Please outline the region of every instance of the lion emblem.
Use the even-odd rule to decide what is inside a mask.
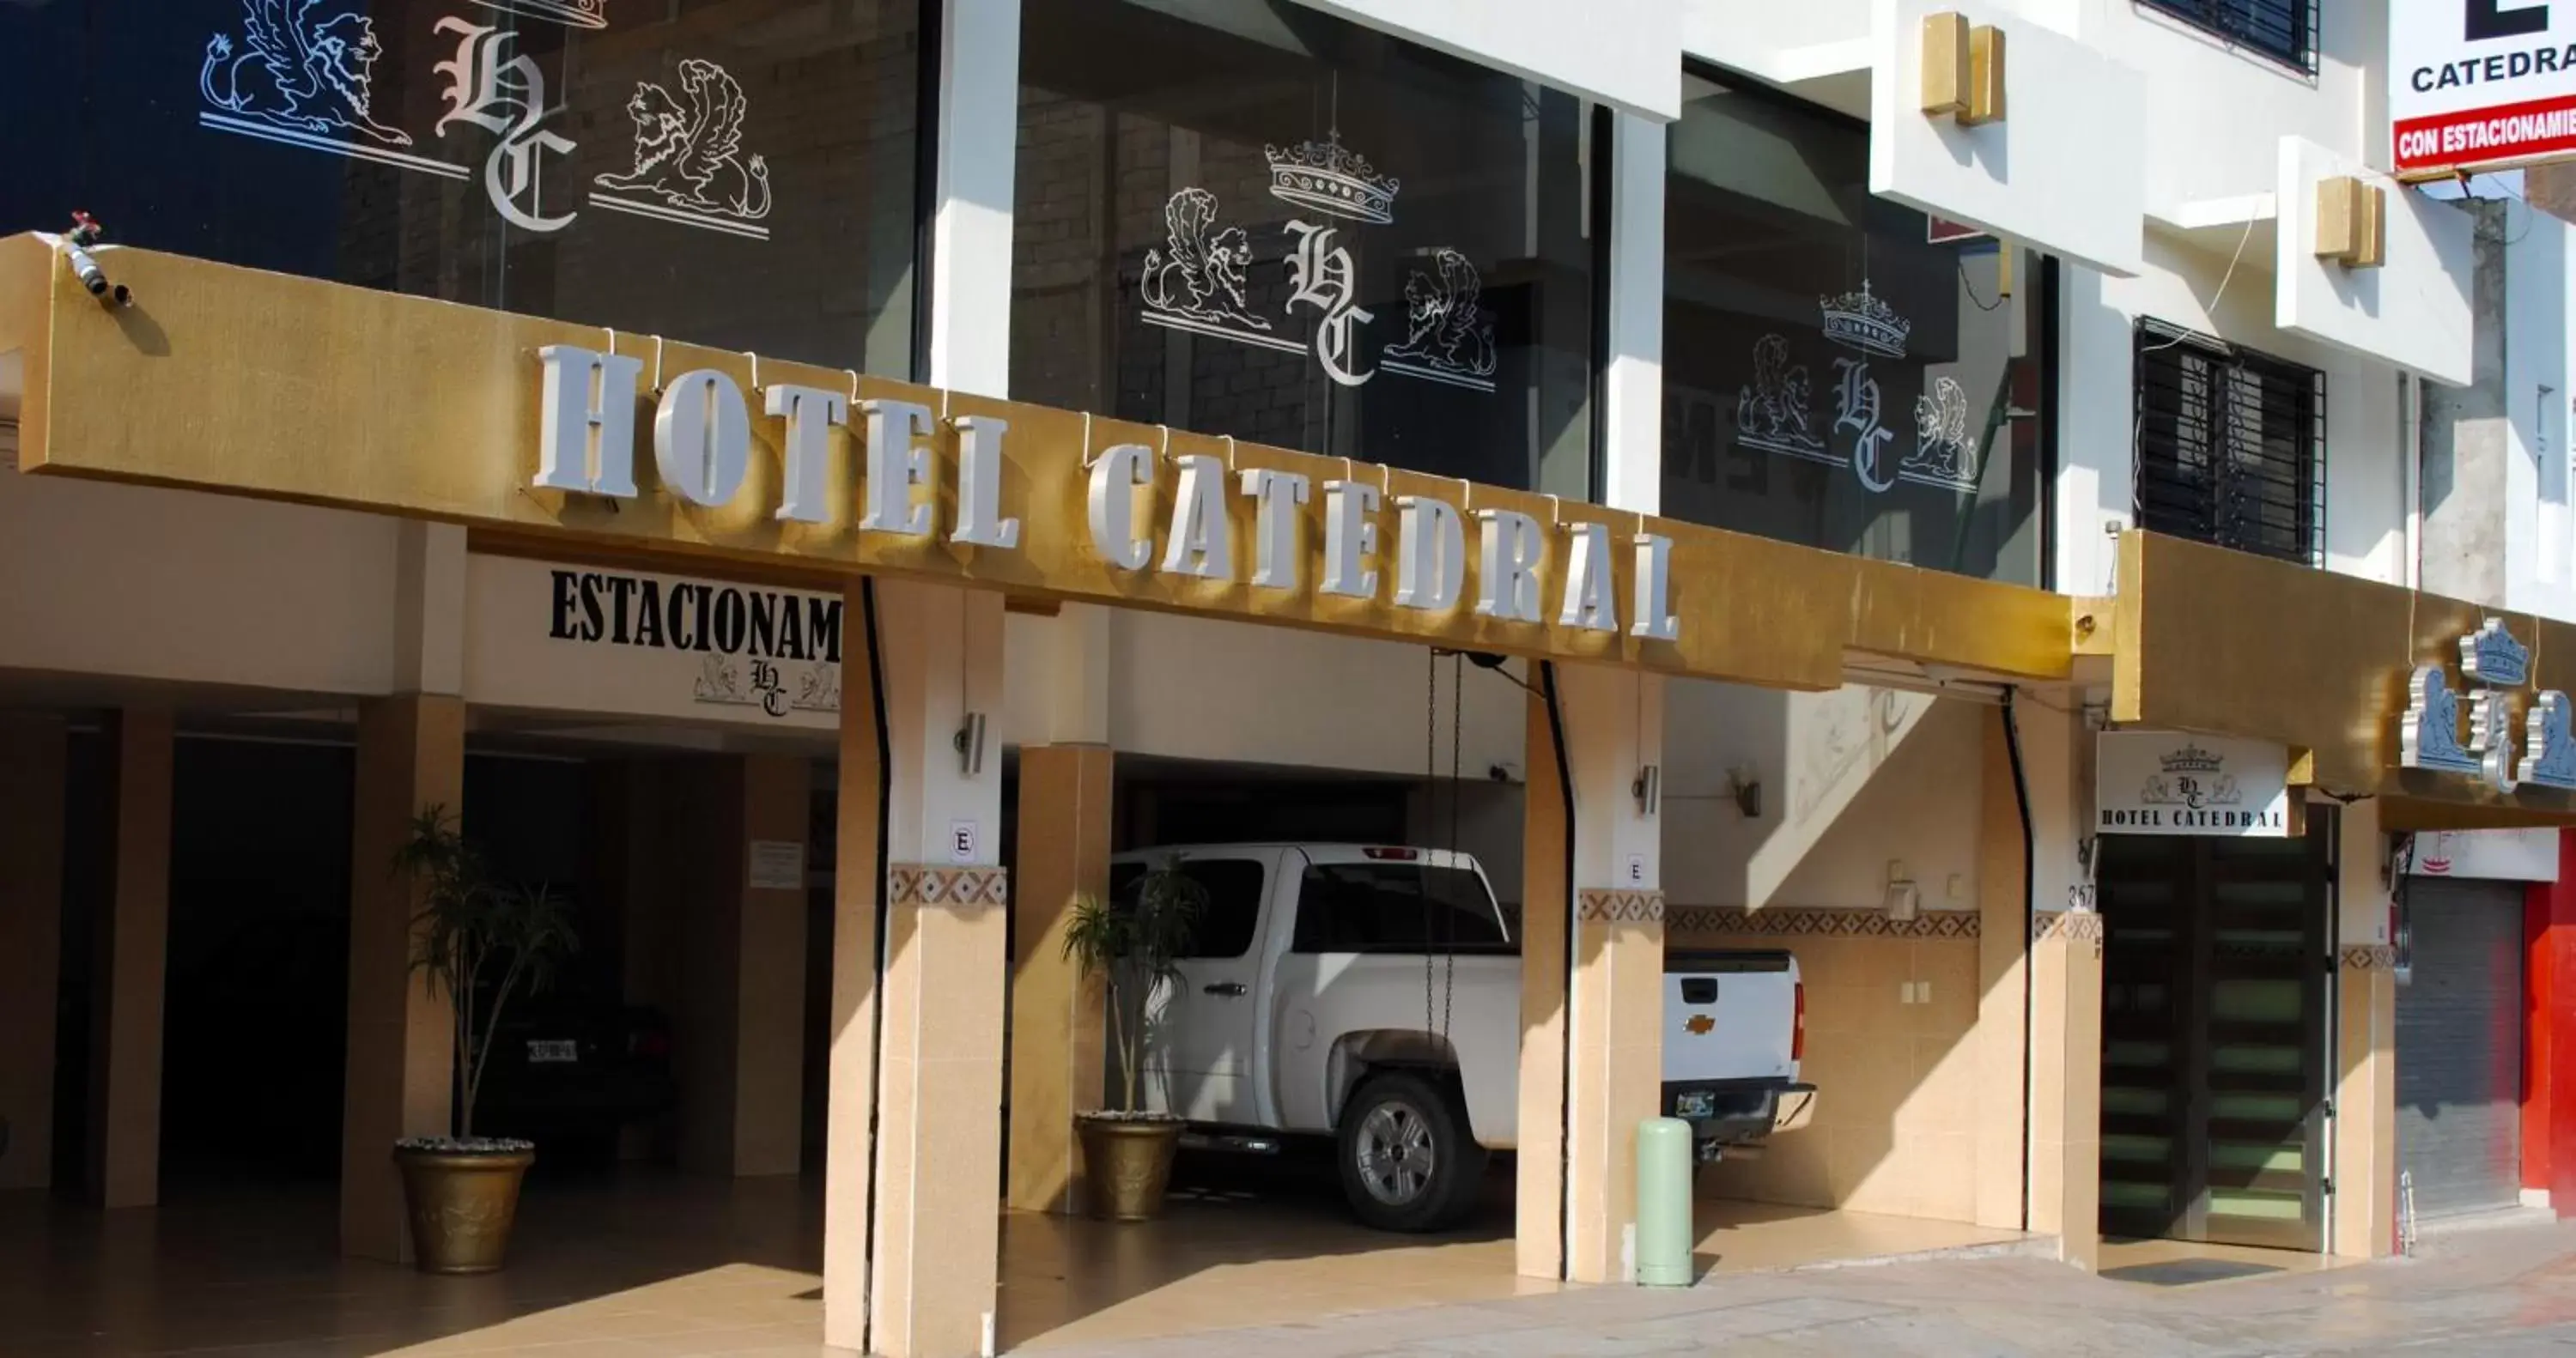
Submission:
[[[1969,403],[1962,384],[1950,376],[1937,377],[1932,389],[1917,398],[1915,413],[1918,437],[1916,448],[1902,463],[1904,471],[1920,473],[1946,483],[1972,483],[1977,475],[1969,428]]]
[[[681,99],[659,84],[639,81],[624,109],[635,125],[633,170],[596,176],[597,186],[614,191],[650,195],[675,208],[755,221],[767,215],[772,202],[765,158],[741,151],[747,101],[737,81],[718,63],[692,57],[679,63]]]
[[[1811,385],[1806,365],[1793,363],[1787,340],[1777,333],[1764,336],[1754,347],[1754,381],[1741,389],[1737,414],[1738,437],[1743,443],[1760,449],[1811,452],[1823,446],[1810,429]]]
[[[201,94],[209,105],[244,118],[280,127],[321,134],[354,133],[387,145],[408,146],[410,135],[374,120],[369,109],[372,68],[382,51],[369,17],[337,8],[318,15],[326,0],[245,0],[244,50],[237,55],[232,40],[220,32],[210,38],[200,75]]]
[[[1219,200],[1208,190],[1189,186],[1172,195],[1165,207],[1167,238],[1165,249],[1148,249],[1140,289],[1145,301],[1154,310],[1208,322],[1239,324],[1257,330],[1270,330],[1270,322],[1249,312],[1244,289],[1252,252],[1246,233],[1237,226],[1215,231]]]
[[[1404,341],[1387,349],[1387,356],[1414,358],[1439,371],[1483,377],[1492,376],[1497,363],[1493,321],[1480,307],[1481,281],[1477,271],[1460,251],[1443,247],[1435,255],[1436,276],[1417,270],[1410,274],[1405,289],[1409,333]]]

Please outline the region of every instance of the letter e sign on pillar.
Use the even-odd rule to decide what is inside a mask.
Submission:
[[[953,864],[972,864],[976,856],[977,822],[972,820],[957,820],[952,822],[949,846],[949,855]]]

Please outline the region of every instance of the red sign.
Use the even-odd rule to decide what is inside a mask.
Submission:
[[[2463,165],[2489,165],[2576,151],[2576,96],[2564,96],[2537,101],[2408,119],[2395,123],[2395,169],[2399,174],[2437,172]]]
[[[1931,244],[1953,243],[1978,239],[1988,235],[1982,229],[1934,215],[1927,217],[1927,242]]]

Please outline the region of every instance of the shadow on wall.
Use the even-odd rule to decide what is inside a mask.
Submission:
[[[1802,1074],[1820,1093],[1758,1157],[1723,1162],[1701,1176],[1703,1195],[1961,1221],[1976,1219],[1981,1064],[1974,1034],[1981,1000],[1979,853],[1983,843],[1989,739],[2001,740],[1993,713],[1974,706],[1882,689],[1850,687],[1828,694],[1784,694],[1702,683],[1676,683],[1668,698],[1668,748],[1709,753],[1667,772],[1664,855],[1669,946],[1786,947],[1797,957],[1806,989],[1807,1038]],[[1914,921],[1887,920],[1884,903],[1891,878],[1915,883],[1921,911]],[[1762,783],[1760,815],[1744,816],[1729,784]]]

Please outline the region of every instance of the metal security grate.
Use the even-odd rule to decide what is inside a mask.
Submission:
[[[2136,0],[2142,6],[2172,14],[2196,26],[2229,39],[2234,44],[2311,73],[2315,71],[2316,0]]]
[[[2136,519],[2140,528],[2307,565],[2322,565],[2324,516],[2325,380],[2322,373],[2149,320],[2138,327],[2135,370],[2137,400]]]

